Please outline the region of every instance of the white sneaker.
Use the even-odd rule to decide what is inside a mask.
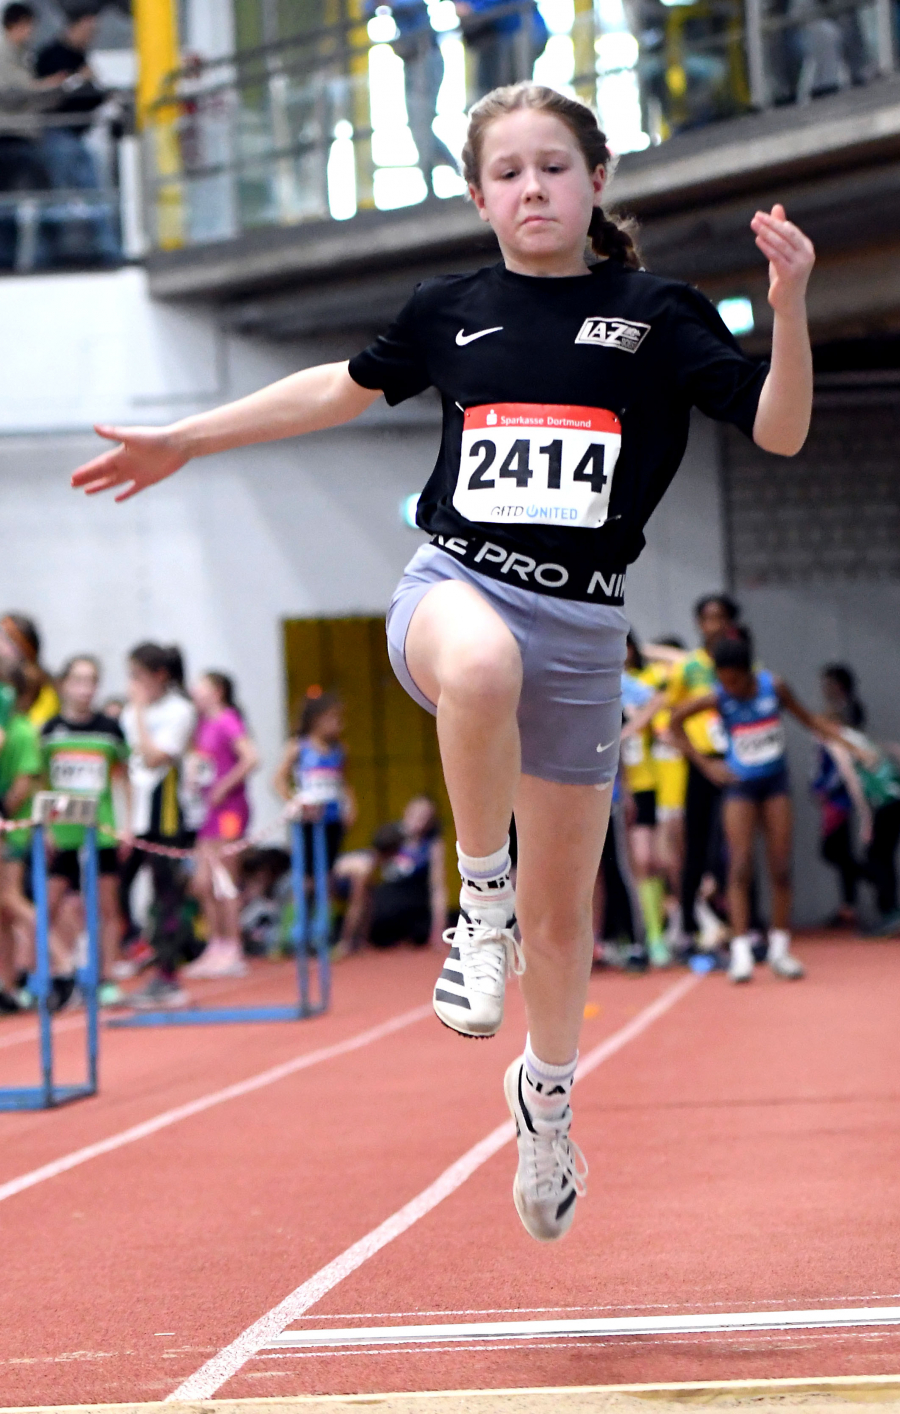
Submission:
[[[773,928],[769,934],[767,960],[772,971],[775,975],[787,980],[799,980],[805,976],[805,967],[790,951],[791,936],[788,930],[777,929]]]
[[[508,918],[505,909],[480,908],[477,917],[470,918],[463,910],[455,928],[444,932],[444,941],[452,945],[449,957],[434,988],[433,1005],[438,1018],[447,1026],[465,1036],[480,1038],[493,1037],[502,1023],[506,980],[508,975],[520,975],[525,967],[521,947],[513,931],[514,921]]]
[[[747,937],[741,936],[732,939],[730,946],[730,963],[728,971],[729,980],[735,983],[746,983],[752,979],[754,968],[754,959],[751,940]]]
[[[769,959],[769,964],[772,971],[776,976],[789,980],[798,980],[805,977],[805,968],[798,958],[791,954]]]
[[[504,1081],[505,1095],[510,1112],[516,1124],[518,1148],[518,1166],[513,1186],[513,1197],[518,1214],[525,1228],[535,1240],[547,1242],[557,1240],[566,1234],[573,1223],[577,1198],[586,1195],[587,1164],[580,1149],[568,1138],[573,1114],[568,1106],[560,1119],[549,1121],[532,1114],[526,1106],[522,1091],[523,1059],[519,1058],[508,1067]]]

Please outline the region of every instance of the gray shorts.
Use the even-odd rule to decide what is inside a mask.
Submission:
[[[405,641],[412,615],[421,600],[433,585],[455,578],[474,587],[501,618],[515,638],[521,653],[524,677],[518,712],[524,773],[563,784],[604,784],[616,775],[621,720],[620,686],[628,623],[620,608],[547,596],[478,574],[435,545],[424,545],[410,561],[392,599],[387,618],[388,653],[398,681],[415,701],[434,715],[436,709],[414,683],[405,660]]]

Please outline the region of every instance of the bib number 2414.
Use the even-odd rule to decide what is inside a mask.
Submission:
[[[500,404],[472,407],[465,411],[459,476],[453,499],[454,507],[470,521],[494,523],[559,524],[575,528],[597,528],[606,521],[613,475],[621,444],[621,425],[617,416],[609,410],[562,405]]]

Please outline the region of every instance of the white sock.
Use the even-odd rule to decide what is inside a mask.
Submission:
[[[523,1080],[523,1093],[528,1108],[541,1119],[551,1120],[561,1118],[567,1109],[578,1060],[578,1053],[564,1065],[553,1065],[538,1058],[532,1050],[530,1033],[526,1040]]]
[[[752,964],[754,960],[753,955],[753,936],[749,934],[737,935],[731,939],[730,948],[730,955],[732,960],[741,959],[746,959]]]
[[[491,855],[480,857],[468,856],[457,846],[458,863],[462,882],[460,894],[460,906],[469,916],[480,915],[485,908],[504,910],[505,920],[512,921],[515,915],[515,897],[510,878],[511,867],[508,836],[503,846]]]
[[[772,928],[768,933],[768,959],[770,961],[782,961],[790,952],[791,934],[789,930]]]

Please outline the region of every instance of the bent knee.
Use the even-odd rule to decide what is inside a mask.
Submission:
[[[438,678],[441,691],[454,699],[477,701],[480,706],[488,710],[493,706],[507,708],[518,701],[522,682],[522,665],[517,646],[511,636],[506,641],[498,635],[485,641],[456,645],[441,664]]]

